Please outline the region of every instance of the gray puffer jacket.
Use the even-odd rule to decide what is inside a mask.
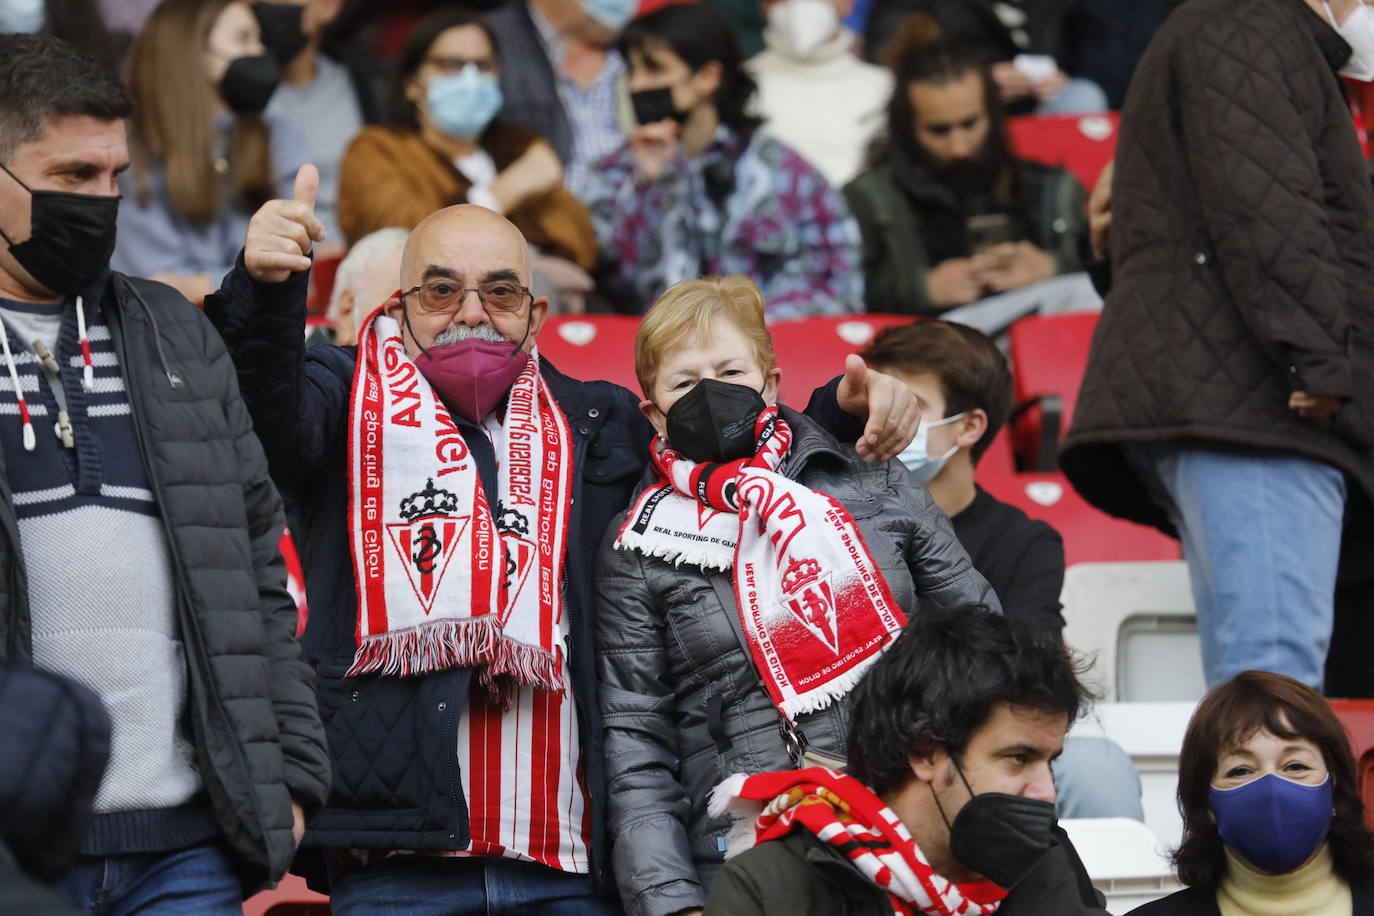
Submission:
[[[671,563],[612,546],[626,512],[611,526],[601,550],[597,579],[598,659],[608,787],[608,814],[614,871],[628,916],[662,916],[702,905],[723,859],[721,847],[730,821],[707,816],[709,791],[731,773],[784,770],[793,766],[780,731],[780,718],[739,635],[741,628],[730,573]],[[1001,610],[993,590],[975,570],[946,518],[927,492],[897,461],[869,466],[799,413],[781,408],[795,436],[783,470],[788,477],[839,500],[855,520],[896,601],[910,616],[920,601],[935,606],[982,604]],[[813,749],[843,757],[848,709],[842,700],[819,712],[799,717],[797,724]]]

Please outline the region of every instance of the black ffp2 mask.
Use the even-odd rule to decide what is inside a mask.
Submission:
[[[670,120],[682,123],[686,117],[686,113],[678,110],[673,100],[671,89],[667,86],[661,88],[642,90],[631,93],[631,102],[637,123],[641,125],[656,123],[665,120]]]
[[[0,234],[8,244],[11,257],[39,283],[56,294],[67,295],[88,286],[106,270],[115,246],[119,196],[90,195],[31,189],[1,163],[0,168],[31,195],[31,230],[29,239],[16,245],[1,229]]]
[[[666,429],[669,446],[690,460],[697,462],[728,462],[753,455],[756,450],[755,427],[759,416],[766,406],[759,392],[745,385],[727,383],[712,379],[702,379],[666,412]]]
[[[258,2],[253,5],[253,11],[260,26],[262,44],[283,67],[295,58],[305,47],[309,40],[302,30],[304,7],[296,4],[264,2]]]
[[[1004,889],[1014,888],[1053,844],[1053,829],[1056,821],[1054,804],[1007,793],[984,793],[972,796],[957,814],[950,829],[950,851],[958,861]]]
[[[265,109],[281,80],[281,69],[275,57],[264,55],[238,57],[231,60],[219,84],[220,95],[231,110],[237,115],[258,115]]]

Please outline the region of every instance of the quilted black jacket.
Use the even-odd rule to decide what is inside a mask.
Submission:
[[[1173,531],[1125,462],[1121,443],[1185,439],[1284,450],[1342,468],[1368,494],[1374,489],[1374,194],[1336,71],[1350,53],[1349,46],[1301,0],[1187,0],[1171,15],[1140,62],[1124,109],[1115,170],[1111,251],[1113,277],[1061,462],[1073,485],[1090,501],[1112,514]],[[1328,420],[1304,420],[1286,406],[1290,393],[1299,390],[1347,398],[1340,412]]]
[[[664,916],[700,905],[724,858],[719,845],[732,825],[729,818],[711,818],[706,811],[710,791],[731,773],[782,770],[793,766],[779,729],[780,718],[739,635],[740,621],[730,574],[613,548],[626,513],[620,514],[602,546],[597,581],[597,634],[613,864],[628,916]],[[897,462],[866,465],[805,417],[782,408],[795,436],[785,467],[786,476],[840,501],[848,509],[898,605],[911,616],[921,603],[931,607],[982,605],[1001,611],[999,600],[959,543],[949,521],[925,489]],[[848,705],[838,701],[823,710],[798,717],[797,723],[811,746],[831,756],[844,758]]]
[[[309,813],[323,804],[328,783],[328,759],[313,692],[314,673],[301,659],[294,633],[298,613],[285,587],[285,567],[277,546],[283,526],[282,506],[239,391],[232,364],[218,335],[198,310],[167,286],[112,274],[102,298],[103,317],[110,328],[133,413],[146,470],[166,531],[179,598],[178,621],[187,661],[191,729],[199,768],[226,847],[230,850],[246,894],[276,881],[286,872],[294,852],[290,801],[297,800]],[[31,634],[24,564],[9,486],[0,475],[0,661],[31,664]]]

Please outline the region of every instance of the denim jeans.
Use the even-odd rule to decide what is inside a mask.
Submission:
[[[1333,621],[1333,604],[1347,487],[1343,472],[1330,465],[1286,452],[1185,443],[1127,445],[1126,455],[1178,529],[1189,570],[1202,646],[1204,676],[1210,688],[1249,668],[1283,673],[1320,690]]]
[[[242,916],[242,892],[227,853],[218,841],[209,841],[175,851],[104,856],[82,856],[57,885],[59,892],[89,916],[187,916]]]
[[[621,916],[619,904],[597,892],[591,876],[561,872],[537,863],[488,857],[445,857],[401,855],[332,880],[330,899],[334,916]]]
[[[1060,819],[1122,817],[1143,821],[1145,817],[1142,801],[1142,788],[1139,774],[1134,763],[1122,747],[1108,738],[1093,736],[1071,736],[1065,739],[1062,754],[1053,764],[1056,792],[1056,814]]]

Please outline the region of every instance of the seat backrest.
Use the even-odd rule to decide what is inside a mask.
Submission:
[[[1061,406],[1060,437],[1068,430],[1087,363],[1093,335],[1099,316],[1095,311],[1024,317],[1012,325],[1009,332],[1009,355],[1013,379],[1014,399],[1018,405],[1044,395],[1056,395]],[[1042,415],[1038,407],[1023,412],[1012,424],[1013,449],[1027,462],[1024,466],[1033,467],[1040,453]]]
[[[1366,824],[1374,830],[1374,700],[1364,699],[1332,699],[1327,701],[1344,726],[1350,738],[1352,751],[1356,761],[1358,782],[1366,813]]]
[[[985,478],[1005,478],[1016,474],[1016,467],[1010,432],[1004,425],[982,456],[976,466],[975,475],[980,484]]]
[[[1067,833],[1095,888],[1102,893],[1111,912],[1123,913],[1181,889],[1168,859],[1161,851],[1161,844],[1146,824],[1130,818],[1082,818],[1061,820],[1059,824]]]
[[[1050,116],[1030,115],[1008,119],[1008,130],[1013,151],[1022,158],[1053,166],[1062,166],[1072,173],[1089,191],[1093,188],[1102,170],[1115,153],[1120,115],[1114,111],[1099,114]]]
[[[258,893],[243,903],[243,916],[330,916],[329,898],[309,889],[302,878],[293,874],[287,874],[276,888]]]
[[[1188,639],[1184,627],[1195,626],[1195,611],[1186,564],[1179,560],[1138,562],[1082,563],[1067,568],[1061,598],[1065,622],[1064,637],[1066,644],[1092,660],[1092,668],[1085,677],[1110,700],[1195,701],[1204,691],[1200,654],[1195,635]],[[1172,623],[1182,636],[1172,654],[1146,651],[1133,653],[1129,641],[1134,637],[1152,637]],[[1139,671],[1141,654],[1158,666],[1152,671]],[[1143,682],[1147,685],[1132,696],[1128,693]]]
[[[977,482],[997,499],[1019,507],[1031,517],[1044,520],[1058,530],[1064,541],[1067,563],[1179,559],[1180,552],[1177,542],[1152,528],[1113,518],[1087,503],[1068,483],[1061,472],[1020,473],[1009,476],[981,475]]]
[[[879,314],[860,314],[841,316],[819,316],[777,322],[770,325],[777,365],[782,371],[780,400],[797,409],[803,409],[814,390],[843,372],[845,357],[864,348],[880,330],[890,325],[907,323],[913,320],[910,316]]]
[[[640,320],[637,316],[603,315],[562,315],[550,317],[538,333],[538,346],[541,356],[548,358],[560,371],[573,378],[585,381],[605,380],[622,385],[638,395],[640,388],[634,372],[634,341]]]

